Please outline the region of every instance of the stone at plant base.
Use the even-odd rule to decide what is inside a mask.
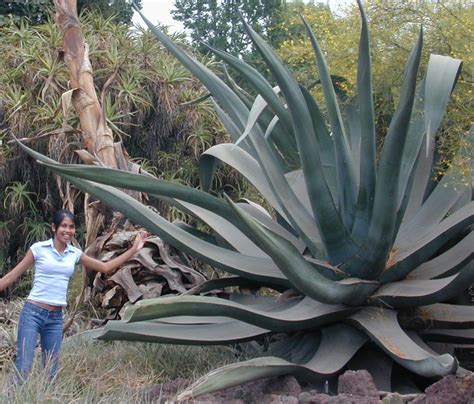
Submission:
[[[300,404],[379,404],[380,402],[379,398],[369,397],[356,396],[344,393],[337,396],[330,396],[326,394],[309,392],[305,392],[300,395],[299,400]]]
[[[449,375],[444,377],[439,381],[431,385],[425,390],[426,400],[425,402],[431,404],[443,404],[448,403],[469,404],[474,403],[474,373],[470,372],[462,376],[454,375]],[[421,404],[424,401],[413,401]]]
[[[338,384],[338,394],[346,393],[347,394],[367,398],[372,398],[379,399],[379,393],[376,387],[371,375],[365,370],[352,371],[350,370],[339,376]]]

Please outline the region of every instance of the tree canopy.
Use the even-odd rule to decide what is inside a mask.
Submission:
[[[286,1],[279,0],[214,0],[210,1],[196,0],[175,0],[175,10],[171,12],[175,20],[182,22],[185,28],[189,33],[193,43],[200,51],[207,52],[207,48],[202,44],[205,43],[236,55],[248,54],[251,49],[249,37],[244,33],[240,19],[241,17],[254,27],[259,33],[267,37],[273,33],[269,29],[279,21],[279,15]],[[270,43],[272,43],[272,38],[267,38]]]
[[[53,0],[25,0],[17,1],[4,1],[0,2],[0,23],[5,17],[10,15],[15,18],[28,18],[31,24],[41,24],[45,22],[51,14],[53,6]],[[107,18],[113,16],[113,20],[118,23],[130,24],[134,11],[131,3],[135,3],[137,7],[141,8],[141,0],[77,0],[78,14],[85,10],[98,11]]]

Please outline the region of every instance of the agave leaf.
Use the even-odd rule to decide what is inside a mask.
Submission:
[[[216,100],[220,103],[222,107],[230,117],[235,124],[242,130],[248,117],[248,109],[239,97],[216,75],[209,69],[175,45],[171,39],[164,34],[145,17],[140,10],[137,10],[143,20],[152,32],[168,50],[172,54],[191,72],[201,81]]]
[[[410,279],[432,279],[449,276],[457,272],[474,258],[474,252],[472,247],[474,244],[474,231],[472,231],[460,241],[452,247],[432,260],[425,262],[415,269],[410,272]]]
[[[474,221],[474,201],[470,203],[451,215],[435,226],[431,228],[430,232],[423,237],[409,244],[402,240],[403,244],[394,246],[393,255],[387,268],[380,275],[378,279],[383,283],[391,282],[402,279],[414,269],[426,261],[436,253],[445,243],[468,228]]]
[[[462,196],[466,190],[471,189],[470,179],[472,178],[471,172],[465,173],[461,173],[458,165],[450,167],[418,211],[409,222],[402,223],[397,239],[394,243],[399,244],[402,240],[406,243],[410,241],[415,240],[430,232],[431,228],[442,220],[456,203]],[[465,149],[461,149],[458,155],[458,161],[464,161],[471,158]]]
[[[296,237],[282,226],[275,221],[265,209],[258,205],[250,201],[245,201],[248,203],[237,203],[238,206],[249,214],[255,219],[266,227],[273,232],[277,234],[286,239],[296,247],[300,253],[304,253],[306,246],[302,240]]]
[[[419,332],[426,340],[435,342],[452,343],[456,345],[465,344],[474,344],[474,329],[428,329]]]
[[[455,329],[474,328],[474,306],[466,306],[441,303],[437,303],[435,304],[418,307],[412,315],[411,313],[403,318],[403,322],[407,327],[419,329],[420,328],[440,328],[444,329],[448,328]]]
[[[332,196],[332,200],[337,206],[338,202],[337,193],[337,173],[336,162],[333,138],[329,132],[326,126],[324,117],[316,102],[308,90],[300,85],[301,91],[306,101],[312,120],[314,131],[317,139],[318,147],[318,152],[320,156],[323,169],[324,176]]]
[[[201,220],[206,223],[221,237],[231,246],[237,251],[243,254],[251,256],[268,258],[267,254],[265,253],[252,242],[249,238],[230,222],[221,216],[211,211],[204,209],[199,206],[182,201],[177,201],[178,203],[185,212],[190,213],[197,217]]]
[[[419,112],[414,118],[413,126],[414,136],[409,137],[413,141],[405,147],[403,158],[405,170],[403,178],[407,178],[407,173],[413,169],[413,164],[417,158],[417,163],[415,167],[414,179],[412,188],[405,191],[410,193],[409,202],[405,214],[404,221],[409,221],[423,203],[425,192],[431,173],[434,149],[434,138],[446,110],[450,95],[460,73],[461,61],[446,56],[430,55],[427,72],[421,90]],[[423,138],[423,145],[419,144]],[[403,187],[399,191],[403,193]]]
[[[172,222],[174,225],[191,234],[210,244],[219,245],[218,240],[217,242],[216,237],[208,233],[201,231],[194,227],[184,222],[177,220]]]
[[[271,288],[276,290],[282,292],[287,289],[280,285],[264,284],[255,282],[251,280],[240,277],[235,276],[231,277],[227,277],[215,279],[208,280],[192,288],[187,290],[183,295],[194,295],[209,292],[215,290],[221,290],[228,287],[236,287],[250,289],[255,289],[257,290],[263,287]]]
[[[334,141],[338,188],[337,189],[339,211],[343,217],[345,225],[348,229],[352,228],[354,217],[354,208],[356,200],[355,178],[354,169],[347,136],[345,131],[341,114],[329,71],[323,54],[320,48],[317,40],[309,24],[302,18],[307,31],[315,54],[326,105]]]
[[[144,321],[136,323],[128,323],[120,321],[109,321],[96,338],[105,341],[116,340],[169,343],[192,345],[200,344],[213,345],[219,345],[227,343],[231,343],[242,342],[264,334],[268,333],[268,330],[236,320],[230,320],[224,323],[219,321],[214,323],[194,324],[170,324],[163,322],[155,322]]]
[[[318,152],[317,141],[312,128],[312,120],[304,97],[297,82],[281,60],[265,42],[244,20],[244,28],[271,71],[285,98],[291,115],[293,128],[298,147],[302,168],[305,174],[306,187],[310,198],[312,209],[322,236],[324,235],[323,242],[325,246],[331,263],[339,263],[352,254],[356,248],[349,236],[348,230],[344,225],[333,201],[327,184],[323,176],[314,174],[323,172],[321,159]]]
[[[199,168],[201,181],[201,185],[204,191],[208,191],[210,187],[210,179],[212,179],[212,173],[216,160],[220,160],[235,169],[248,180],[283,217],[285,217],[284,213],[259,166],[258,161],[254,159],[251,155],[237,145],[226,143],[213,146],[205,151],[201,156],[199,160]]]
[[[355,353],[367,340],[365,336],[351,327],[341,324],[322,329],[322,339],[314,338],[314,344],[319,347],[314,355],[304,364],[300,365],[275,357],[269,357],[254,359],[248,361],[226,365],[207,374],[179,395],[177,400],[182,400],[230,387],[260,378],[271,377],[292,373],[304,379],[312,380],[317,379],[326,379],[341,370]],[[304,341],[309,345],[313,341]]]
[[[209,264],[218,267],[236,275],[246,274],[248,278],[289,286],[288,282],[270,260],[256,257],[249,257],[205,242],[174,225],[123,192],[111,187],[73,177],[59,171],[57,163],[50,159],[20,144],[23,149],[34,158],[46,165],[78,188],[106,202],[108,206],[123,213],[134,222],[142,225],[168,243],[185,252],[196,257]],[[82,167],[85,169],[90,167]]]
[[[379,165],[375,194],[373,212],[367,238],[364,244],[355,257],[344,264],[342,269],[346,272],[365,278],[372,279],[376,277],[383,271],[392,243],[392,239],[397,221],[398,199],[398,184],[400,172],[400,156],[403,151],[407,135],[409,119],[411,115],[416,84],[416,79],[422,48],[422,32],[421,30],[418,40],[411,54],[406,66],[399,106],[392,120],[385,140]]]
[[[240,142],[248,136],[253,128],[257,123],[261,115],[268,106],[267,101],[259,94],[255,99],[251,109],[250,110],[247,122],[244,131],[240,137],[235,143],[235,145],[239,145]],[[279,89],[280,88],[276,87],[272,89],[275,93],[279,93]]]
[[[206,45],[209,49],[233,68],[247,80],[261,97],[266,101],[273,112],[282,122],[284,126],[287,130],[291,130],[291,120],[288,112],[278,96],[277,87],[273,88],[272,87],[261,73],[240,59],[226,52],[207,45]]]
[[[457,361],[450,355],[443,355],[435,356],[423,349],[412,340],[407,335],[400,327],[397,320],[397,312],[392,310],[380,309],[368,307],[349,317],[348,321],[365,331],[378,346],[379,346],[395,361],[403,367],[417,374],[427,377],[439,377],[454,373],[458,366]]]
[[[184,316],[213,316],[228,317],[274,331],[282,332],[291,331],[312,327],[318,327],[339,320],[356,311],[357,309],[339,305],[327,305],[308,298],[279,301],[274,299],[270,302],[262,298],[257,299],[248,305],[243,301],[234,301],[213,297],[184,295],[176,297],[167,297],[143,300],[132,306],[129,306],[123,316],[123,320],[129,322],[139,322],[168,317]]]
[[[361,4],[360,0],[358,0],[358,4],[362,21],[359,50],[357,77],[357,84],[361,141],[360,148],[364,153],[363,159],[360,159],[360,167],[359,184],[356,210],[352,235],[354,239],[362,241],[365,237],[367,233],[372,210],[373,199],[375,193],[376,177],[375,124],[372,84],[370,45],[370,40],[367,21],[364,10]]]
[[[359,305],[371,293],[377,289],[379,283],[355,279],[348,279],[338,282],[329,280],[318,272],[310,263],[306,261],[296,249],[286,240],[268,230],[237,206],[233,204],[231,200],[227,198],[237,215],[247,227],[249,237],[264,251],[269,255],[278,267],[286,276],[293,286],[303,294],[321,302],[330,303],[341,303],[351,305]]]
[[[386,284],[380,287],[375,294],[368,299],[373,303],[379,303],[391,308],[414,307],[431,304],[438,302],[447,300],[454,297],[468,285],[474,282],[474,262],[472,261],[464,266],[458,274],[445,278],[430,280],[405,280]]]
[[[453,58],[433,54],[429,57],[437,63],[428,64],[427,75],[427,82],[432,80],[440,84],[435,86],[431,85],[425,87],[425,124],[427,135],[427,139],[432,141],[443,118],[448,102],[461,68],[461,61]],[[452,80],[446,79],[451,77],[455,72],[455,76]],[[429,147],[429,142],[427,146]]]
[[[267,170],[271,177],[270,181],[268,178],[261,175],[261,170],[265,165],[261,166],[248,154],[237,146],[230,144],[221,144],[212,147],[203,154],[200,160],[200,170],[202,173],[202,182],[206,184],[209,171],[208,167],[212,164],[212,160],[217,158],[222,161],[228,164],[244,175],[265,197],[280,214],[286,220],[292,224],[313,254],[319,256],[324,253],[324,249],[318,229],[314,222],[313,218],[306,210],[289,185],[281,170]]]

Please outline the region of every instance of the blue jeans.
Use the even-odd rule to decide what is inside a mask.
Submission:
[[[24,306],[19,318],[16,367],[21,376],[26,377],[31,370],[33,364],[34,356],[38,335],[40,335],[43,367],[48,366],[50,370],[50,374],[53,379],[56,375],[58,370],[59,360],[59,354],[61,346],[63,330],[63,315],[62,310],[49,310],[35,305],[27,301]]]

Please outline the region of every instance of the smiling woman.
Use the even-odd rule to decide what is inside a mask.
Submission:
[[[71,244],[75,234],[75,221],[73,213],[64,209],[56,212],[53,217],[51,225],[53,235],[51,239],[34,243],[30,248],[21,262],[0,280],[0,292],[8,287],[16,280],[30,267],[34,265],[35,269],[33,285],[19,319],[17,347],[17,358],[16,367],[22,377],[26,377],[32,368],[37,338],[40,334],[43,366],[49,366],[52,379],[57,374],[63,329],[63,322],[62,309],[66,304],[66,298],[68,283],[76,264],[81,264],[88,269],[104,273],[109,273],[133,257],[143,246],[148,235],[144,232],[139,232],[132,246],[121,255],[107,262],[97,260],[87,255],[80,249]]]

